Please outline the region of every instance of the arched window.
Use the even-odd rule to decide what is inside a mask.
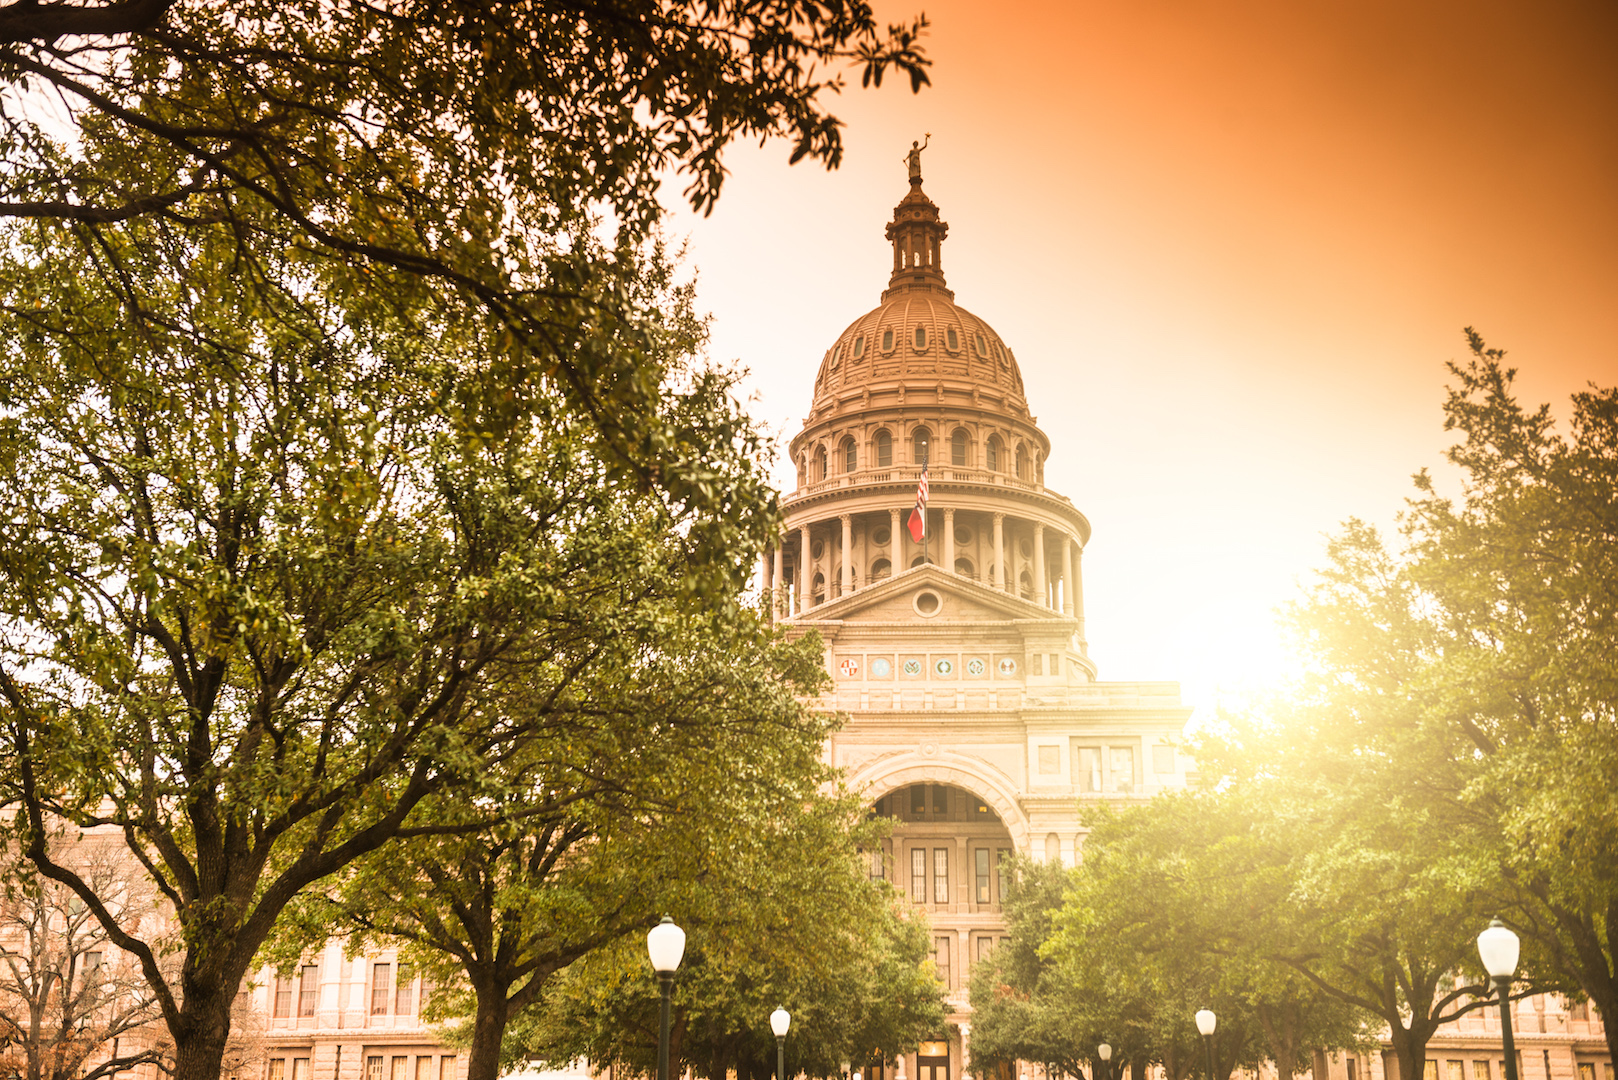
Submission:
[[[799,488],[806,484],[807,472],[807,466],[806,459],[801,456],[797,459],[797,476]]]
[[[956,560],[955,565],[955,572],[959,575],[968,578],[974,578],[975,574],[975,568],[971,560],[963,557]]]
[[[965,467],[968,463],[968,433],[963,429],[957,428],[951,436],[951,462],[953,466]]]
[[[821,573],[816,573],[812,582],[812,603],[817,606],[825,602],[826,590],[825,576]]]
[[[863,334],[855,339],[853,350],[853,357],[858,360],[863,354],[865,339]]]
[[[913,434],[913,449],[912,464],[920,465],[929,460],[930,432],[926,427],[917,427]]]
[[[959,350],[959,340],[957,330],[953,327],[947,328],[947,346],[950,352],[955,352]]]
[[[1032,600],[1033,596],[1033,584],[1031,574],[1025,570],[1020,574],[1019,581],[1019,591],[1022,598]]]
[[[927,332],[925,326],[919,324],[915,329],[914,336],[915,344],[915,348],[919,350],[927,348]]]
[[[920,566],[927,565],[929,561],[928,557],[925,553],[921,553],[914,556],[910,565],[912,569]]]
[[[815,459],[814,474],[813,478],[814,482],[819,482],[824,481],[827,477],[827,454],[824,447],[821,447],[816,450]]]
[[[877,431],[874,438],[876,457],[876,463],[878,467],[891,467],[893,463],[892,434],[885,429]]]
[[[883,331],[882,346],[884,352],[892,351],[894,345],[894,337],[892,329],[888,329]]]
[[[881,558],[874,561],[871,566],[870,578],[873,582],[890,577],[892,573],[892,563],[886,558]]]
[[[1003,454],[1003,444],[998,436],[991,436],[987,444],[986,453],[986,468],[992,471],[1000,471]]]
[[[1016,475],[1018,479],[1026,481],[1031,479],[1028,454],[1025,445],[1019,444],[1016,455]]]
[[[848,473],[856,472],[857,462],[857,453],[855,440],[851,437],[844,439],[841,449],[843,462],[843,472]]]

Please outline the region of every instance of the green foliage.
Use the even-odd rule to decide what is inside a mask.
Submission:
[[[669,913],[688,931],[688,946],[675,989],[670,1060],[706,1077],[767,1077],[774,1072],[776,1047],[767,1022],[770,1011],[783,1005],[793,1018],[786,1046],[788,1070],[814,1077],[838,1076],[844,1063],[893,1058],[943,1022],[942,987],[932,969],[930,930],[884,881],[870,881],[859,845],[877,838],[857,797],[843,793],[834,799],[816,799],[738,836],[698,874],[670,882]],[[641,937],[589,955],[558,976],[537,1008],[517,1023],[507,1051],[512,1060],[534,1059],[558,1064],[581,1057],[643,1075],[655,1072],[659,998]]]

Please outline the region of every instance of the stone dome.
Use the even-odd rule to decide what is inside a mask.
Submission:
[[[987,322],[956,304],[946,290],[910,289],[901,286],[887,290],[883,303],[850,324],[826,352],[815,381],[815,400],[840,396],[875,383],[899,382],[930,387],[940,381],[959,381],[1021,397],[1025,389],[1014,353]]]

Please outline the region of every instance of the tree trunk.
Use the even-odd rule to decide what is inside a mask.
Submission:
[[[1399,1080],[1425,1080],[1425,1051],[1433,1031],[1433,1025],[1412,1025],[1409,1029],[1395,1023],[1390,1025],[1389,1040],[1392,1045],[1399,1068]]]
[[[219,1080],[225,1048],[230,1034],[231,1010],[236,988],[233,982],[228,993],[215,989],[211,992],[187,984],[180,1014],[184,1035],[171,1031],[175,1038],[175,1066],[172,1080]]]
[[[475,985],[476,1005],[473,1034],[469,1051],[466,1080],[499,1080],[502,1042],[508,1019],[508,984],[495,982]]]

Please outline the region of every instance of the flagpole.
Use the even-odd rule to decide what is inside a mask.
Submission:
[[[923,545],[924,566],[931,564],[930,551],[930,530],[928,526],[928,510],[924,505],[922,511]],[[930,441],[924,456],[922,472],[923,476],[927,475],[930,459]],[[928,500],[930,503],[930,490]]]

